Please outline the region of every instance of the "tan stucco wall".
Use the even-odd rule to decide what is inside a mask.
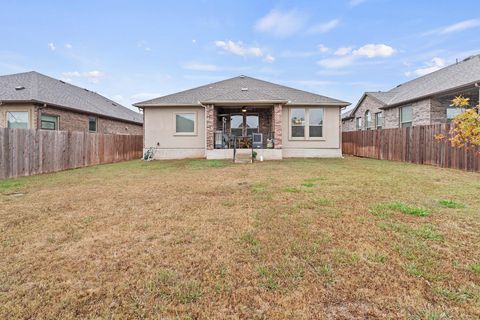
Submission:
[[[323,134],[324,136],[322,140],[294,140],[290,139],[290,123],[289,119],[290,113],[290,108],[301,108],[304,106],[284,106],[282,114],[282,141],[283,149],[341,149],[341,139],[340,134],[341,130],[340,115],[340,107],[324,107],[324,119]]]
[[[145,148],[153,147],[159,149],[205,149],[206,144],[205,137],[205,111],[203,107],[153,107],[149,108],[145,108],[144,112],[145,124],[144,122],[145,140]],[[197,117],[196,126],[197,131],[195,135],[175,135],[175,113],[181,113],[183,112],[195,112]]]
[[[3,104],[1,105],[0,106],[0,127],[2,128],[6,128],[7,126],[7,122],[6,113],[9,111],[22,111],[29,112],[29,121],[30,129],[36,129],[37,125],[37,107],[32,104]]]

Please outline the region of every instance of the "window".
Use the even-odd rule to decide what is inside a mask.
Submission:
[[[412,125],[412,108],[411,106],[407,106],[405,107],[401,107],[400,110],[400,123],[401,127],[411,127]]]
[[[323,134],[324,108],[291,108],[290,111],[290,120],[291,122],[290,137],[295,140],[314,139],[322,138]]]
[[[184,134],[186,135],[191,134],[195,134],[196,132],[196,113],[176,113],[175,116],[176,134]]]
[[[447,120],[451,120],[456,116],[466,111],[466,110],[467,109],[458,107],[450,106],[446,109],[447,116]]]
[[[96,132],[97,130],[97,117],[93,116],[89,116],[89,131],[92,132]]]
[[[357,130],[361,130],[362,128],[362,118],[358,117],[354,120],[356,120],[356,128]]]
[[[7,117],[7,127],[10,128],[17,128],[28,129],[29,127],[29,112],[27,111],[14,111],[16,112],[11,111],[13,112],[8,112],[6,113]]]
[[[375,114],[375,118],[376,124],[375,122],[376,129],[382,129],[382,121],[383,121],[382,117],[382,113],[380,112],[376,113]]]
[[[41,117],[41,129],[48,130],[58,130],[58,116],[54,116],[42,114]]]
[[[309,109],[309,137],[312,138],[319,138],[323,137],[323,120],[324,116],[323,113],[323,109],[317,108],[315,109]]]
[[[243,115],[239,115],[232,115],[231,118],[230,125],[231,129],[231,133],[234,137],[235,136],[239,137],[243,135]]]
[[[246,115],[246,122],[247,136],[251,136],[254,133],[258,133],[259,123],[259,116],[255,114],[256,115]]]
[[[291,122],[291,137],[294,138],[305,138],[305,109],[291,109],[291,116],[290,114]]]
[[[372,123],[371,113],[368,109],[365,113],[365,127],[367,130],[371,129]]]

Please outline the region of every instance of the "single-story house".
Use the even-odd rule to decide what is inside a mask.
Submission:
[[[152,150],[156,159],[200,158],[215,159],[233,159],[234,153],[242,149],[255,150],[258,156],[264,159],[281,159],[285,157],[341,157],[341,109],[349,105],[347,102],[241,75],[236,77],[150,100],[133,104],[143,109],[144,119],[144,146],[146,150]]]
[[[34,71],[30,72],[0,76],[0,128],[25,128],[49,130],[84,131],[103,133],[143,135],[143,118],[141,114],[125,107],[99,94],[47,76]]]
[[[470,98],[471,105],[475,106],[479,103],[480,87],[480,55],[476,55],[454,64],[402,84],[386,92],[365,92],[353,110],[342,115],[342,125],[343,131],[365,130],[385,128],[395,128],[412,126],[448,123],[456,115],[463,111],[451,105],[451,100],[459,95]]]

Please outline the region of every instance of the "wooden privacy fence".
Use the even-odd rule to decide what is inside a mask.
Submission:
[[[12,129],[0,128],[0,179],[31,175],[52,172],[74,168],[141,158],[143,153],[143,135],[126,135],[104,134],[81,132],[56,131],[25,129]]]
[[[414,163],[419,164],[425,164],[471,171],[480,171],[480,159],[479,148],[473,149],[464,149],[452,147],[450,143],[447,139],[440,141],[435,139],[435,135],[440,134],[447,136],[451,126],[447,124],[439,124],[437,125],[418,126],[407,128],[402,128],[362,131],[343,132],[342,137],[342,149],[344,154],[386,160],[394,160]]]

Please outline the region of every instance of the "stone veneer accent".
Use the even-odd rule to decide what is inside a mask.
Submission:
[[[214,133],[216,125],[215,122],[215,110],[214,105],[206,105],[205,108],[206,130],[205,135],[206,133],[206,146],[207,150],[213,150],[214,148]]]
[[[277,149],[282,149],[282,105],[280,104],[275,104],[273,110],[273,122],[274,142],[274,148]]]

